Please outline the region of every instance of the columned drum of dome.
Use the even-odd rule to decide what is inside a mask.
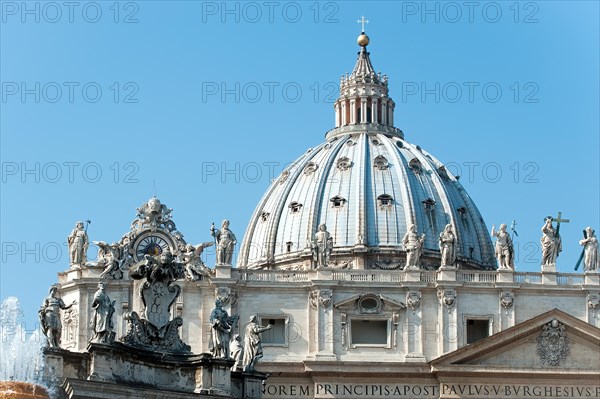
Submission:
[[[406,261],[406,252],[402,240],[411,224],[416,225],[419,234],[425,234],[421,264],[425,269],[437,269],[440,264],[439,236],[447,224],[452,224],[456,237],[456,263],[460,268],[491,269],[496,268],[492,243],[486,226],[476,206],[457,179],[430,153],[405,140],[403,132],[394,126],[395,103],[388,94],[388,77],[374,71],[367,48],[370,39],[363,32],[358,39],[360,50],[352,73],[341,76],[339,97],[335,104],[335,128],[326,133],[325,142],[308,150],[287,168],[270,186],[256,208],[247,228],[237,265],[242,268],[307,269],[315,267],[311,251],[312,240],[320,225],[325,224],[334,241],[329,266],[362,269],[403,269]]]

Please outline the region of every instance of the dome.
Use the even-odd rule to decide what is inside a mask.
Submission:
[[[488,230],[476,206],[457,179],[433,155],[404,139],[403,132],[393,126],[394,101],[388,96],[387,77],[374,72],[366,47],[362,47],[353,74],[342,76],[339,99],[335,103],[336,127],[326,134],[325,142],[308,150],[289,166],[270,186],[257,206],[248,225],[238,260],[238,268],[309,269],[315,267],[311,249],[312,240],[321,224],[325,224],[333,242],[329,266],[363,269],[403,269],[406,258],[403,238],[411,224],[416,225],[418,235],[425,234],[421,267],[435,270],[440,264],[439,236],[447,224],[452,225],[455,235],[456,266],[469,269],[495,269],[494,251]]]

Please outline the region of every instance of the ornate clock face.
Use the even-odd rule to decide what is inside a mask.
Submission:
[[[138,261],[143,259],[145,255],[157,256],[161,254],[166,250],[173,251],[172,246],[169,239],[161,234],[155,233],[147,233],[149,234],[144,234],[138,238],[134,244],[133,248],[134,252],[134,258]]]

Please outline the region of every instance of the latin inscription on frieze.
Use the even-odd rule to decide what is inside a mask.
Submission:
[[[600,386],[587,386],[526,384],[479,384],[475,383],[469,384],[453,383],[431,384],[372,383],[348,383],[280,384],[268,381],[263,388],[263,398],[268,399],[300,398],[347,399],[360,397],[376,399],[391,398],[432,399],[441,398],[463,398],[518,399],[539,398],[548,399],[569,398],[573,399],[592,398],[600,398]]]

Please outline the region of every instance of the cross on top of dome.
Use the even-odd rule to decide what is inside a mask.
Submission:
[[[357,24],[358,23],[362,24],[362,28],[361,33],[357,39],[357,43],[362,47],[366,47],[369,43],[370,39],[369,38],[365,33],[365,23],[369,24],[369,21],[365,19],[364,15],[363,17],[362,15],[361,19],[357,20]]]

